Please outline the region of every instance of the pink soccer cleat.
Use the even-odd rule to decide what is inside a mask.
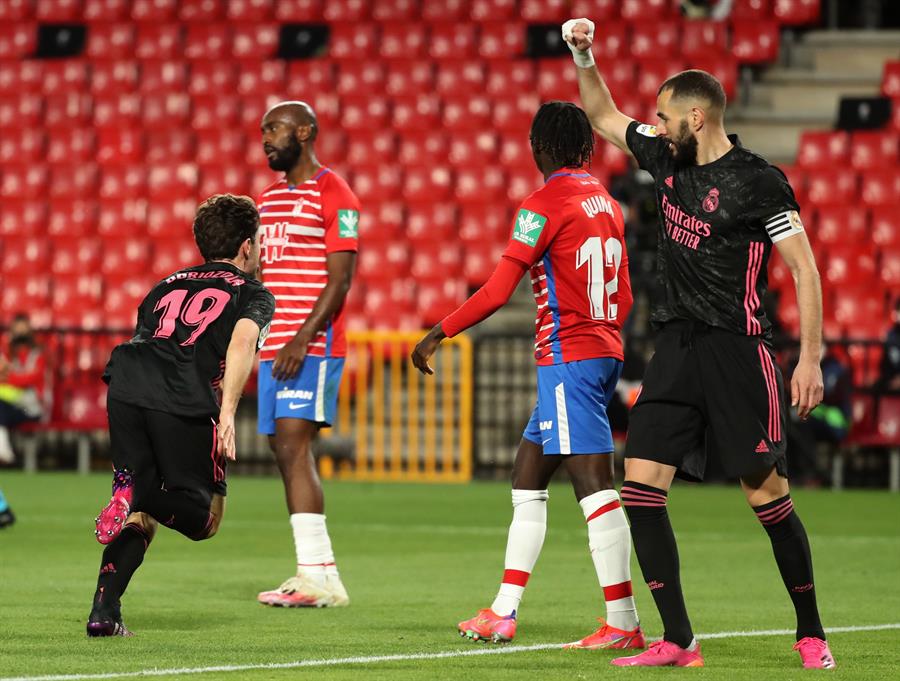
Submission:
[[[112,489],[112,497],[110,501],[95,520],[96,529],[95,536],[100,544],[109,544],[116,538],[124,526],[129,515],[132,501],[133,491],[132,473],[127,469],[114,470]]]
[[[308,607],[312,608],[331,607],[346,607],[349,603],[348,593],[337,575],[327,575],[324,581],[319,582],[302,575],[298,575],[288,579],[277,589],[259,593],[257,599],[260,604],[276,607]]]
[[[798,651],[801,657],[804,668],[811,669],[834,669],[836,664],[826,641],[816,637],[805,637],[798,641],[792,648]]]
[[[644,649],[646,645],[645,639],[639,626],[630,631],[619,629],[610,625],[603,619],[599,618],[601,625],[595,632],[580,640],[564,645],[564,649],[584,649],[588,650],[609,649]]]
[[[618,666],[664,666],[687,667],[703,667],[704,663],[699,644],[693,651],[685,649],[672,642],[661,640],[650,644],[648,650],[637,655],[612,659],[611,664]]]
[[[508,616],[497,615],[491,608],[479,610],[475,617],[459,623],[458,628],[459,634],[474,641],[505,643],[512,641],[515,636],[517,623],[515,610]]]

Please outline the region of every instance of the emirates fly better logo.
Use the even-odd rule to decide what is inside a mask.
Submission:
[[[535,246],[545,225],[547,218],[541,215],[525,209],[520,209],[517,215],[515,230],[513,236],[514,239],[531,247]]]

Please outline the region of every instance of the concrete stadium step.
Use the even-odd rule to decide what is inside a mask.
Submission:
[[[805,36],[803,42],[797,45],[792,52],[792,60],[794,64],[812,69],[818,72],[855,77],[880,79],[884,60],[900,58],[900,31],[818,31],[809,33]]]
[[[750,106],[766,107],[781,114],[795,114],[799,116],[829,116],[834,120],[837,114],[840,98],[846,96],[873,96],[878,94],[880,86],[880,78],[866,78],[858,76],[845,76],[802,69],[784,69],[778,68],[767,72],[759,83],[754,84],[750,98]]]

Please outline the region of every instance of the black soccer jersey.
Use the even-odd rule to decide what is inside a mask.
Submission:
[[[654,177],[659,213],[656,284],[651,321],[660,324],[675,319],[695,320],[740,334],[767,335],[771,325],[761,305],[767,285],[767,265],[773,243],[798,233],[802,227],[794,194],[784,174],[759,156],[743,148],[735,134],[728,137],[735,147],[712,163],[681,168],[676,166],[667,142],[656,135],[655,127],[632,121],[628,127],[625,141],[640,165]]]
[[[249,318],[260,327],[260,345],[266,336],[274,311],[274,297],[262,284],[229,263],[212,262],[179,271],[155,285],[139,306],[136,330],[133,339],[114,348],[103,378],[109,385],[109,396],[134,405],[189,417],[217,417],[219,412],[217,389],[224,374],[225,357],[234,327],[240,318]]]

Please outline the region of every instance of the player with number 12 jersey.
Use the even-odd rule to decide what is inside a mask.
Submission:
[[[588,526],[591,553],[606,603],[607,618],[596,632],[569,645],[576,648],[644,648],[645,642],[637,619],[630,578],[630,541],[627,523],[614,486],[612,459],[614,446],[606,409],[622,370],[623,350],[620,329],[632,305],[622,210],[588,169],[593,151],[593,135],[584,112],[572,103],[548,102],[538,110],[531,127],[531,145],[536,163],[546,183],[525,200],[515,215],[509,243],[497,268],[482,288],[438,325],[418,344],[411,359],[423,373],[433,373],[427,361],[442,338],[455,336],[490,315],[507,301],[523,275],[528,271],[537,305],[535,339],[538,391],[537,402],[519,445],[513,471],[513,520],[510,528],[502,583],[493,604],[457,626],[460,634],[474,640],[511,641],[515,635],[519,603],[542,546],[546,527],[547,486],[555,470],[564,462]]]

